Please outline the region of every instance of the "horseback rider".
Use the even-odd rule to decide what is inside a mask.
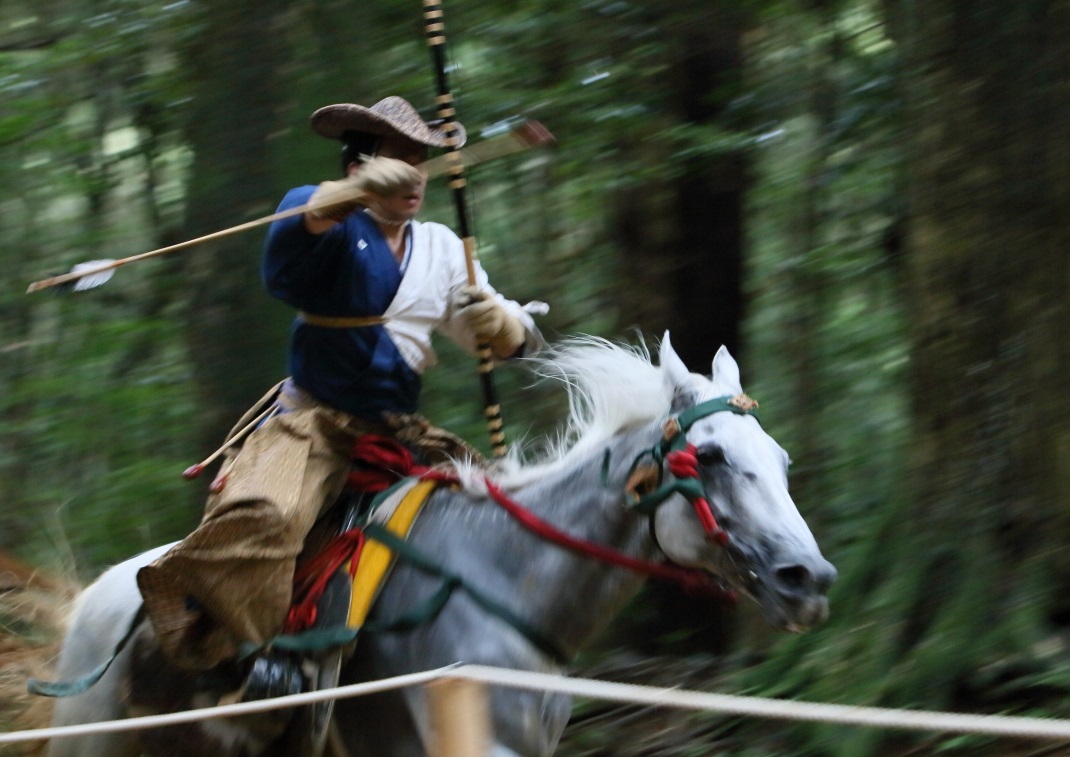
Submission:
[[[424,121],[409,102],[390,96],[374,105],[336,104],[320,108],[310,118],[315,133],[341,142],[344,179],[293,189],[281,200],[280,211],[308,204],[314,209],[274,223],[267,234],[262,267],[267,292],[298,310],[292,329],[289,350],[289,377],[248,415],[266,417],[221,466],[199,527],[162,557],[139,571],[137,580],[148,615],[163,650],[174,663],[187,670],[205,671],[233,658],[243,643],[261,647],[280,632],[289,608],[295,562],[314,523],[338,498],[346,481],[354,439],[370,433],[401,440],[429,463],[479,457],[462,439],[432,426],[417,413],[422,373],[436,361],[430,334],[439,330],[468,350],[487,343],[498,360],[536,352],[542,340],[528,311],[495,292],[476,261],[476,285],[469,286],[462,241],[444,225],[416,221],[426,188],[426,175],[415,167],[427,159],[429,148],[448,146],[442,124]],[[244,689],[272,693],[272,681],[290,679],[294,662],[269,656],[253,667]],[[464,144],[464,129],[455,124],[455,145]]]

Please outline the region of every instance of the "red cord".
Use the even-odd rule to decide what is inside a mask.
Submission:
[[[308,562],[294,576],[294,597],[301,597],[291,607],[284,628],[285,633],[295,633],[314,626],[317,615],[317,607],[329,581],[346,561],[350,562],[349,573],[351,577],[355,574],[365,540],[363,531],[359,529],[351,529],[335,537],[321,552]]]
[[[690,443],[683,449],[670,452],[666,457],[666,461],[673,476],[680,479],[693,478],[698,479],[697,447]],[[696,497],[691,503],[709,539],[716,541],[723,546],[727,544],[730,538],[728,533],[718,525],[708,501],[702,497]]]
[[[726,601],[736,601],[735,593],[724,589],[704,571],[634,558],[608,547],[573,537],[546,522],[507,496],[497,485],[486,478],[486,485],[492,499],[529,530],[546,540],[602,562],[678,583],[688,592],[716,597]],[[363,435],[355,441],[352,456],[357,467],[348,475],[347,485],[350,489],[363,492],[382,492],[404,477],[413,476],[449,484],[459,483],[457,477],[449,473],[416,465],[409,450],[392,438],[373,435]],[[317,606],[331,577],[348,559],[350,575],[355,575],[365,538],[361,529],[352,529],[336,537],[317,555],[304,565],[294,578],[294,596],[299,597],[290,610],[285,627],[287,634],[311,628],[316,619]],[[685,449],[669,453],[665,458],[671,472],[676,478],[698,478],[696,448],[689,444]],[[703,528],[709,537],[723,544],[728,542],[728,534],[718,527],[707,500],[697,497],[692,503]]]
[[[389,437],[365,434],[355,440],[351,455],[355,468],[348,474],[347,485],[353,491],[377,493],[385,490],[404,477],[427,473],[430,469],[415,464],[410,450],[396,440]]]
[[[659,579],[678,582],[687,592],[716,597],[728,601],[736,601],[735,593],[724,589],[704,571],[675,565],[638,559],[598,544],[571,536],[544,521],[518,503],[511,499],[496,485],[487,478],[486,485],[491,498],[526,528],[542,538],[563,547],[608,564],[646,574]]]

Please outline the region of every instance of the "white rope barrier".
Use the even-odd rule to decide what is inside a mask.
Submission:
[[[1070,721],[1064,720],[891,709],[770,699],[609,682],[473,665],[458,665],[372,682],[261,701],[98,723],[0,734],[0,744],[151,728],[213,718],[230,717],[310,704],[331,699],[343,699],[428,683],[445,678],[457,678],[521,689],[562,693],[589,698],[635,704],[717,712],[734,715],[898,729],[980,734],[1035,739],[1070,740]]]
[[[711,711],[735,715],[899,729],[984,734],[1044,739],[1070,739],[1070,721],[1023,717],[982,715],[827,704],[710,693],[678,689],[616,683],[470,665],[463,665],[443,675],[518,688],[557,692],[590,698],[646,705]]]
[[[446,667],[439,669],[365,683],[263,700],[204,708],[160,715],[147,716],[95,723],[15,732],[0,735],[0,744],[138,730],[212,719],[259,713],[311,704],[332,699],[341,699],[372,694],[409,686],[429,683],[448,676],[455,667]]]

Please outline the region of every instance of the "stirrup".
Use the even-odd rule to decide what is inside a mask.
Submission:
[[[299,660],[289,656],[266,654],[256,659],[243,684],[240,701],[254,701],[301,693],[310,689]]]

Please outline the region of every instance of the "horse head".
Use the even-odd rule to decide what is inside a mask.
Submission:
[[[763,429],[746,399],[737,406],[717,404],[718,400],[743,397],[738,365],[723,345],[713,359],[711,378],[689,372],[672,347],[667,333],[660,347],[660,367],[672,397],[672,412],[677,415],[703,407],[717,408],[688,419],[689,428],[681,429],[698,465],[693,467],[718,528],[715,535],[703,528],[692,505],[682,496],[670,496],[654,513],[654,531],[660,547],[672,562],[711,571],[758,603],[770,625],[779,630],[803,631],[823,623],[828,617],[827,593],[837,574],[834,567],[823,555],[788,491],[788,455]]]

